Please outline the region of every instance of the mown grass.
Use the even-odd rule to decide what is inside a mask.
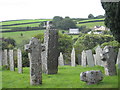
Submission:
[[[95,26],[100,26],[98,25],[103,26],[105,26],[104,22],[93,22],[91,23],[87,23],[81,24],[77,24],[78,27],[82,26],[86,26],[88,28],[93,28]]]
[[[104,74],[104,70],[103,67],[98,66],[92,67],[84,67],[78,66],[74,67],[68,66],[63,66],[61,67],[59,66],[58,74],[50,75],[43,74],[42,77],[42,83],[43,81],[42,85],[35,86],[31,86],[30,83],[29,77],[30,79],[29,72],[29,68],[23,68],[23,74],[18,74],[17,72],[17,68],[15,72],[9,71],[8,70],[2,71],[2,82],[3,88],[117,88],[118,86],[118,76],[104,76],[104,77],[103,81],[98,84],[92,85],[86,85],[86,83],[81,81],[80,78],[80,73],[85,71],[92,70],[101,70]]]

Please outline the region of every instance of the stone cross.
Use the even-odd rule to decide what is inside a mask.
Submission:
[[[86,67],[87,63],[86,50],[85,52],[83,49],[81,58],[82,64],[81,65],[85,67]]]
[[[62,52],[60,52],[60,55],[58,59],[58,63],[60,66],[64,66],[64,61]]]
[[[88,65],[88,66],[93,67],[94,65],[94,59],[92,54],[92,50],[86,50],[86,54]]]
[[[18,49],[17,52],[18,66],[18,73],[22,73],[23,69],[22,68],[22,54],[20,49]]]
[[[14,50],[9,50],[9,57],[10,67],[10,71],[15,71],[14,64],[13,51]]]
[[[118,68],[120,69],[120,47],[119,49],[117,59]]]
[[[43,62],[44,61],[43,63],[44,67],[43,72],[47,74],[57,74],[58,70],[58,59],[59,55],[58,46],[58,30],[54,29],[50,29],[46,30],[44,37],[44,41],[45,51],[43,54],[45,55]]]
[[[75,67],[76,63],[75,65],[75,51],[74,47],[73,47],[71,55],[71,66],[74,67]]]
[[[42,84],[42,66],[41,53],[42,49],[40,41],[36,38],[33,37],[30,41],[29,44],[25,45],[25,50],[29,52],[30,54],[29,53],[30,65],[30,84],[33,85],[38,85]]]
[[[114,55],[114,50],[112,46],[105,46],[102,53],[100,55],[101,60],[104,61],[105,65],[104,64],[105,74],[106,75],[112,76],[118,74],[116,72],[115,59],[113,55]]]

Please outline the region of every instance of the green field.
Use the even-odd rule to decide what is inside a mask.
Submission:
[[[104,73],[104,68],[99,66],[91,67],[84,67],[78,66],[74,67],[68,66],[61,66],[60,68],[59,66],[58,74],[50,75],[43,74],[42,77],[42,83],[43,81],[42,85],[35,86],[31,86],[30,83],[29,77],[30,78],[29,72],[29,68],[23,68],[23,74],[18,74],[17,70],[17,68],[15,72],[10,71],[8,70],[2,71],[2,82],[3,88],[117,88],[118,86],[118,76],[105,76],[104,74],[104,77],[103,81],[98,84],[92,85],[86,85],[86,83],[81,81],[80,80],[80,73],[85,71],[92,70],[100,70]]]
[[[2,37],[8,38],[7,37],[13,38],[16,42],[18,44],[22,43],[24,40],[32,39],[30,38],[37,34],[42,33],[44,33],[45,30],[39,30],[37,31],[26,31],[14,32],[2,33]],[[21,36],[21,34],[22,32],[23,36]]]
[[[100,19],[91,19],[79,21],[79,22],[83,22],[92,21],[100,20],[104,20],[106,18],[102,18]]]
[[[50,19],[25,19],[27,20],[23,20],[11,21],[6,21],[2,22],[2,25],[6,25],[15,24],[25,23],[29,23],[32,22],[30,23],[35,22],[48,21],[52,20]]]
[[[98,25],[103,26],[105,26],[104,22],[93,22],[89,23],[79,24],[77,24],[78,27],[82,26],[86,26],[88,28],[93,28],[95,26],[100,26]]]

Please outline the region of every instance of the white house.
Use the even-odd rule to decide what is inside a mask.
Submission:
[[[110,29],[104,26],[94,26],[93,29],[95,31],[99,30],[103,31],[106,30],[110,30]]]
[[[79,34],[79,32],[80,34],[79,29],[69,29],[69,34]]]

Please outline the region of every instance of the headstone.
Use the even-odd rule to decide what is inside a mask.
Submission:
[[[87,63],[86,51],[85,52],[83,49],[81,59],[82,63],[82,67],[83,65],[84,67],[88,64]]]
[[[94,59],[92,54],[92,50],[86,50],[86,54],[88,65],[88,66],[93,67],[94,65]]]
[[[75,67],[76,63],[75,65],[75,51],[74,47],[73,47],[71,55],[71,66],[74,67]]]
[[[85,82],[89,85],[94,84],[96,84],[103,80],[103,75],[101,71],[99,70],[100,71],[90,70],[92,71],[81,72],[80,76],[80,80]]]
[[[93,54],[94,60],[95,65],[97,65],[96,56],[96,54]]]
[[[0,50],[0,66],[2,66],[2,50]]]
[[[23,72],[22,65],[22,54],[20,49],[18,49],[17,52],[18,64],[18,73],[22,73]]]
[[[82,55],[78,54],[78,65],[81,65],[81,56]]]
[[[60,66],[64,66],[64,61],[62,52],[60,52],[60,55],[58,59],[58,63]]]
[[[45,72],[47,74],[57,74],[58,70],[58,59],[59,55],[58,46],[58,30],[54,29],[49,29],[47,30],[46,30],[44,38],[45,51],[44,56],[45,54],[44,62],[43,62],[45,66],[44,65],[45,69],[45,70],[42,71]]]
[[[118,68],[120,69],[120,47],[119,49],[117,59]]]
[[[8,58],[7,55],[8,57],[7,50],[7,49],[5,49],[4,52],[4,65],[8,66]]]
[[[14,64],[13,51],[14,50],[9,50],[9,57],[10,67],[10,71],[15,71]]]
[[[30,44],[25,45],[25,50],[29,52],[31,54],[27,54],[29,55],[30,63],[30,84],[33,85],[38,85],[42,84],[42,66],[41,53],[42,49],[40,41],[36,38],[32,38],[29,43]]]
[[[105,74],[106,75],[112,76],[117,74],[116,69],[115,63],[115,59],[113,55],[114,55],[114,50],[112,46],[105,46],[102,53],[100,54],[101,56],[101,60],[104,61],[105,65],[104,64]]]
[[[42,45],[42,50],[44,46],[44,51],[43,49],[41,55],[42,61],[42,72],[45,73],[47,72],[47,60],[45,60],[46,54],[45,49],[45,45],[44,44],[40,44]]]
[[[96,65],[102,66],[102,62],[100,58],[100,53],[102,52],[102,48],[99,46],[98,46],[95,51],[96,51]]]

